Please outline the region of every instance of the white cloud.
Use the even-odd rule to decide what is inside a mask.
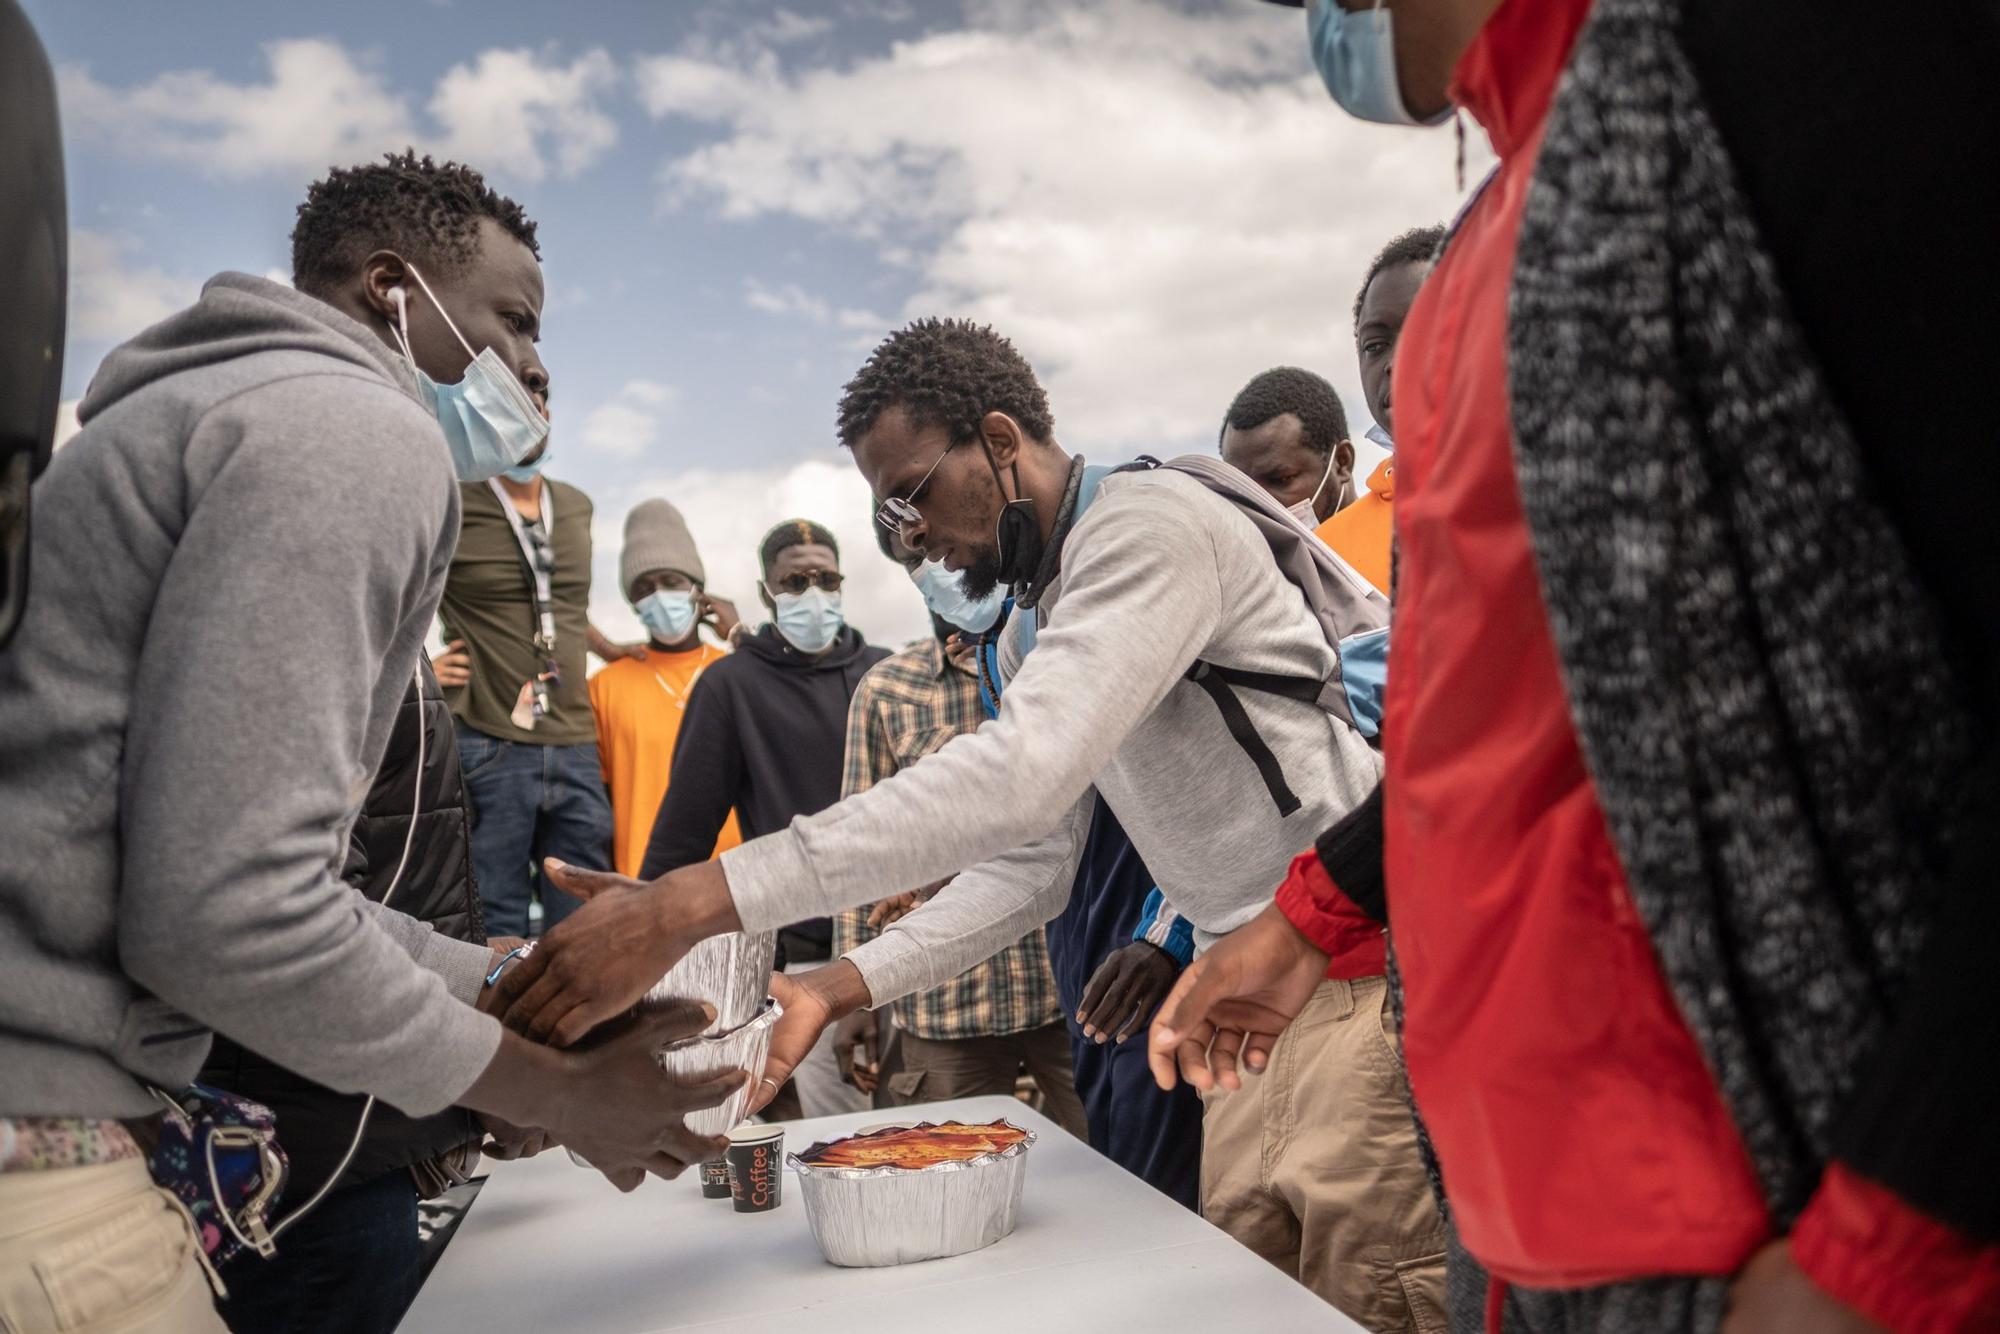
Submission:
[[[621,508],[599,507],[594,526],[592,621],[615,640],[643,638],[643,631],[618,586],[618,561],[626,513],[643,499],[659,495],[672,501],[683,513],[707,569],[709,591],[732,600],[748,625],[755,626],[768,617],[756,595],[760,576],[756,551],[763,535],[776,523],[792,517],[807,517],[831,529],[840,544],[845,583],[843,601],[846,618],[873,642],[894,648],[928,633],[929,624],[921,597],[902,570],[880,555],[871,529],[873,500],[859,473],[843,458],[809,459],[778,467],[736,470],[697,469],[669,476],[653,476],[619,492]]]
[[[121,341],[193,303],[199,294],[200,280],[170,273],[155,266],[127,263],[135,245],[125,238],[83,229],[72,231],[69,241],[68,333],[71,338]]]
[[[268,172],[323,172],[329,163],[362,161],[415,138],[404,98],[390,90],[379,72],[356,60],[337,42],[319,37],[271,41],[262,47],[269,74],[263,82],[231,83],[206,70],[167,71],[146,83],[120,89],[101,84],[81,65],[62,69],[60,87],[65,127],[73,134],[104,141],[134,156],[188,163],[211,175],[242,177]]]
[[[598,48],[565,65],[526,49],[484,51],[470,64],[456,64],[442,77],[429,104],[452,156],[528,181],[543,180],[552,161],[559,176],[573,177],[599,160],[617,141],[617,124],[597,103],[618,86],[619,72],[612,56]]]
[[[773,44],[789,44],[808,40],[825,34],[834,28],[834,21],[826,16],[809,17],[787,9],[779,9],[758,30],[758,34],[765,40]]]
[[[1452,134],[1359,125],[1334,108],[1307,64],[1299,15],[1248,3],[1190,12],[1144,0],[1110,0],[1089,6],[1041,0],[975,6],[966,28],[896,43],[884,54],[839,68],[784,69],[775,59],[732,65],[692,48],[638,62],[634,82],[650,114],[712,124],[715,137],[662,168],[664,206],[711,205],[732,219],[789,214],[874,243],[884,260],[913,268],[919,289],[901,314],[950,314],[986,320],[1014,339],[1043,375],[1065,443],[1092,453],[1208,443],[1227,401],[1250,375],[1277,363],[1305,364],[1334,380],[1364,423],[1348,310],[1370,255],[1399,230],[1448,218],[1457,204]],[[761,309],[825,310],[810,293],[752,287],[748,299]]]
[[[612,399],[593,408],[584,417],[579,433],[582,444],[593,452],[615,458],[636,458],[655,444],[659,437],[662,416],[671,408],[679,396],[675,387],[644,379],[635,379],[626,383]]]
[[[268,73],[261,81],[231,82],[206,69],[172,71],[121,89],[100,82],[83,65],[64,66],[59,77],[65,126],[73,135],[107,144],[136,157],[187,163],[207,175],[238,178],[269,174],[317,177],[331,165],[366,161],[409,145],[463,158],[494,174],[538,182],[551,170],[570,177],[598,161],[616,140],[617,126],[598,104],[620,82],[616,63],[604,50],[592,50],[565,64],[552,53],[517,49],[489,49],[446,71],[431,93],[428,124],[413,116],[409,97],[392,87],[375,64],[328,38],[298,38],[269,41],[262,48]]]
[[[865,331],[876,336],[886,333],[892,322],[870,310],[844,307],[835,308],[823,298],[809,292],[796,283],[770,284],[753,276],[745,279],[745,302],[754,309],[770,315],[801,317],[821,326],[830,326],[852,331]]]

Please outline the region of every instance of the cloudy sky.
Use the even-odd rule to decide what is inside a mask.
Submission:
[[[847,547],[850,620],[884,643],[922,631],[921,603],[868,537],[868,496],[831,432],[838,389],[883,334],[919,314],[973,316],[1012,336],[1049,386],[1060,441],[1095,460],[1212,449],[1221,413],[1245,379],[1274,364],[1307,365],[1339,385],[1358,433],[1365,424],[1347,313],[1369,255],[1398,230],[1447,218],[1458,202],[1452,132],[1366,128],[1338,113],[1309,67],[1300,12],[1250,0],[799,0],[794,9],[758,0],[574,0],[559,6],[504,0],[352,0],[337,6],[243,0],[138,5],[125,0],[23,0],[59,70],[68,153],[73,276],[66,397],[79,397],[109,347],[194,298],[203,279],[224,268],[287,276],[291,215],[307,183],[325,169],[409,144],[471,161],[539,220],[549,291],[543,354],[554,376],[556,474],[583,487],[597,502],[597,623],[615,636],[637,631],[614,583],[623,514],[641,498],[664,494],[687,512],[717,591],[754,605],[754,541],[773,521],[799,513],[829,524]]]

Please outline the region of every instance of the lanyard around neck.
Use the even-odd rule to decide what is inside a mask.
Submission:
[[[552,488],[541,482],[539,525],[547,536],[541,548],[548,553],[547,561],[542,560],[523,520],[510,497],[496,479],[488,479],[488,485],[499,501],[513,533],[529,575],[535,603],[535,616],[539,630],[535,642],[544,653],[552,655],[555,651],[556,635],[551,584],[554,560],[554,517]]]

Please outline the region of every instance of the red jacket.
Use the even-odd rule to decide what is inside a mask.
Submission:
[[[1543,1288],[1577,1287],[1664,1273],[1729,1275],[1774,1231],[1758,1184],[1725,1105],[1663,979],[1631,897],[1574,735],[1515,481],[1505,360],[1506,304],[1518,226],[1551,97],[1590,0],[1506,0],[1458,66],[1455,97],[1490,133],[1503,165],[1462,223],[1411,313],[1399,344],[1396,401],[1401,572],[1383,736],[1387,767],[1385,830],[1389,906],[1406,993],[1405,1046],[1412,1084],[1435,1143],[1464,1242],[1498,1279]],[[1967,1329],[2000,1289],[2000,1254],[1968,1243],[1836,1166],[1793,1233],[1795,1256],[1826,1289],[1896,1328]],[[1356,916],[1333,885],[1296,872],[1280,895],[1281,909],[1325,949]]]

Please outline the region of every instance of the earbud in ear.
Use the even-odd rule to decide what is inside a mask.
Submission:
[[[387,294],[396,305],[401,313],[405,310],[407,298],[405,289],[401,286],[390,288]]]

